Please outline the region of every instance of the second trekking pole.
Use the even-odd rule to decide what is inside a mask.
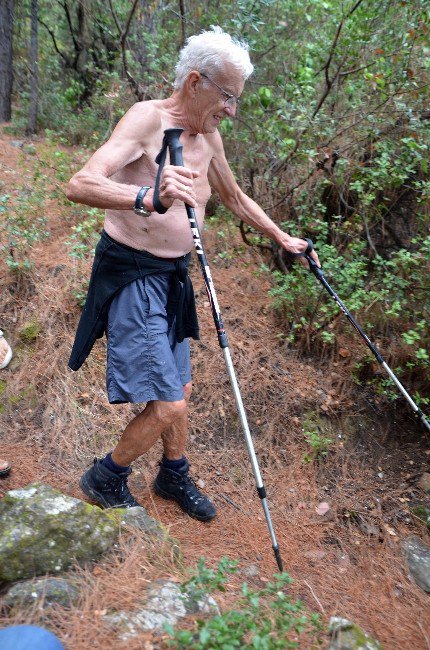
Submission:
[[[311,240],[307,238],[308,247],[304,253],[298,254],[306,259],[309,265],[309,269],[315,276],[330,295],[364,341],[374,356],[385,370],[395,385],[405,398],[413,410],[415,414],[421,421],[424,426],[430,431],[430,423],[422,411],[415,402],[379,352],[374,344],[373,344],[339,297],[329,284],[321,267],[318,266],[310,254],[313,249],[313,244]]]
[[[202,241],[194,209],[190,205],[185,204],[187,214],[192,233],[194,244],[198,257],[217,332],[219,344],[223,351],[227,368],[249,454],[258,494],[261,500],[278,568],[282,571],[283,565],[268,506],[266,491],[262,479],[255,451],[234,368],[232,363],[227,336],[223,324],[214,286]],[[170,164],[176,166],[183,166],[182,146],[179,141],[182,129],[171,128],[164,131],[164,137],[163,148],[168,147],[170,155]],[[162,150],[158,160],[160,160],[160,169],[166,152]]]

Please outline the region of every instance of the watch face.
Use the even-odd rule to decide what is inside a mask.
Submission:
[[[148,217],[151,213],[144,208],[143,207],[141,208],[134,208],[134,212],[139,215],[142,216]]]

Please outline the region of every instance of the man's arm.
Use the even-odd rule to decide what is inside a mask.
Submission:
[[[149,101],[145,106],[136,103],[124,116],[117,125],[108,141],[98,149],[80,171],[75,174],[69,182],[66,189],[66,195],[69,200],[100,208],[119,210],[132,210],[141,186],[116,182],[109,178],[116,172],[144,155],[149,142],[161,130],[161,123],[158,111]],[[182,167],[173,167],[166,164],[161,177],[159,198],[163,206],[169,208],[176,198],[196,207],[197,203],[193,187],[193,179],[199,176],[198,172]],[[154,211],[153,200],[154,189],[152,187],[147,193],[143,202],[145,208],[150,211]]]
[[[238,186],[226,159],[220,134],[217,132],[213,135],[214,155],[209,166],[208,177],[211,187],[218,193],[223,204],[235,214],[238,218],[272,239],[290,253],[303,253],[307,247],[307,241],[296,237],[292,237],[287,233],[283,232],[254,201],[243,192]],[[316,252],[312,251],[311,255],[319,265],[319,261]]]
[[[140,186],[115,182],[110,178],[115,172],[141,157],[145,151],[145,135],[156,129],[157,114],[154,110],[143,111],[141,106],[136,104],[127,112],[117,125],[108,141],[98,149],[80,171],[75,174],[69,182],[66,189],[66,195],[69,200],[100,208],[123,210],[132,210]],[[148,196],[148,201],[144,201],[146,208],[153,210],[152,202]],[[146,206],[150,201],[151,205]]]

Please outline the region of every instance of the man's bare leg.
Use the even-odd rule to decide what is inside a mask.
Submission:
[[[127,507],[139,505],[126,486],[126,478],[131,471],[130,463],[150,449],[160,436],[163,441],[164,456],[154,485],[156,493],[168,499],[174,499],[190,516],[203,521],[210,521],[216,514],[216,509],[209,499],[199,490],[188,474],[189,465],[185,455],[185,448],[188,428],[187,403],[191,393],[191,383],[184,385],[184,399],[176,402],[153,401],[127,425],[115,450],[82,477],[80,484],[85,493],[106,507],[121,506]],[[102,465],[110,458],[107,468]]]
[[[184,457],[185,453],[188,430],[188,410],[187,408],[183,418],[179,418],[167,429],[161,434],[163,445],[164,457],[170,460],[178,460]],[[192,381],[184,385],[184,398],[187,405],[192,391]]]
[[[132,507],[140,505],[131,493],[127,484],[127,479],[131,471],[130,463],[148,450],[162,434],[166,430],[174,424],[181,440],[186,441],[186,415],[187,405],[185,399],[173,402],[161,401],[152,401],[147,404],[146,408],[127,425],[114,451],[101,460],[95,460],[94,466],[87,470],[80,480],[80,487],[86,495],[104,507]],[[184,442],[179,444],[178,449],[184,446]]]
[[[202,521],[209,521],[215,517],[217,511],[209,498],[200,491],[188,473],[189,469],[189,464],[185,454],[186,439],[188,430],[187,411],[185,411],[184,417],[176,419],[171,426],[161,434],[164,453],[159,472],[154,484],[155,493],[165,498],[177,501],[183,510],[192,517]],[[184,385],[184,398],[187,404],[191,393],[192,387],[191,383]]]
[[[139,414],[128,424],[123,433],[120,440],[111,455],[113,461],[118,465],[126,467],[137,458],[149,450],[165,431],[172,428],[173,432],[171,448],[178,450],[182,458],[187,432],[187,408],[185,400],[175,402],[155,401],[149,402],[144,410]],[[174,437],[178,437],[178,442],[174,441]]]

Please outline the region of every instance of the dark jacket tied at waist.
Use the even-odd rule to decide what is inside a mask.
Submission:
[[[114,241],[103,229],[101,237],[96,249],[86,301],[77,330],[71,355],[68,366],[73,370],[78,370],[90,353],[96,339],[102,337],[107,327],[108,309],[113,297],[127,284],[148,275],[162,273],[172,273],[166,312],[176,316],[176,339],[180,342],[189,337],[199,340],[199,330],[192,283],[188,273],[189,254],[173,262],[157,257],[146,251],[140,251]]]

